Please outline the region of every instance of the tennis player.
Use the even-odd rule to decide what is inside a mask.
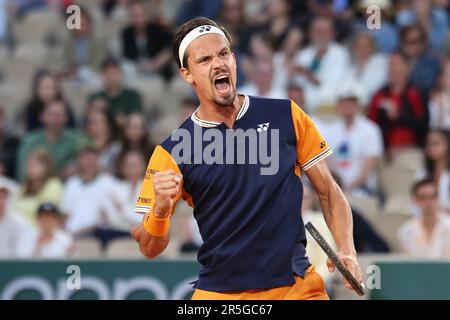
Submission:
[[[236,93],[236,59],[231,49],[229,32],[207,18],[195,18],[182,25],[174,38],[173,51],[182,78],[193,87],[200,103],[196,112],[175,131],[209,138],[201,143],[183,141],[185,148],[180,148],[180,134],[173,134],[156,148],[150,160],[135,211],[145,215],[143,222],[132,229],[132,236],[138,242],[141,253],[152,260],[168,246],[171,215],[178,200],[183,199],[192,207],[204,242],[198,253],[198,259],[202,267],[194,287],[193,299],[328,299],[323,280],[310,263],[305,253],[306,241],[305,230],[300,212],[303,194],[301,174],[306,174],[319,197],[324,216],[338,247],[340,257],[359,282],[363,279],[357,260],[352,234],[352,218],[348,202],[331,175],[324,159],[332,153],[313,122],[293,101],[270,99],[248,96]],[[247,132],[248,141],[234,144],[225,139],[236,132]],[[215,139],[228,142],[211,153],[207,144]],[[266,147],[257,149],[250,142],[256,135],[259,143],[266,141]],[[198,161],[200,154],[211,154],[216,161]],[[228,160],[236,160],[236,155],[243,151],[245,155],[232,165]],[[261,157],[270,149],[270,168],[266,157]],[[329,271],[334,272],[334,265],[328,260]],[[346,287],[351,288],[344,280]]]

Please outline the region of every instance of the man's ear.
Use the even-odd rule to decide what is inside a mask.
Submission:
[[[192,75],[188,69],[183,67],[179,71],[181,76],[187,83],[192,84],[194,83],[194,80]]]

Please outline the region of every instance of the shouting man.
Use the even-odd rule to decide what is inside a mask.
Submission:
[[[301,174],[306,174],[317,192],[325,218],[339,249],[339,256],[358,280],[362,282],[362,275],[357,260],[352,235],[352,218],[349,204],[331,175],[324,159],[332,153],[311,119],[293,101],[259,98],[236,93],[236,59],[231,49],[229,32],[207,18],[196,18],[182,25],[174,38],[173,51],[182,78],[194,88],[200,102],[198,109],[167,139],[156,148],[151,158],[135,211],[145,215],[143,222],[132,230],[132,236],[139,244],[140,251],[150,259],[159,255],[168,246],[170,221],[176,202],[182,198],[192,206],[204,242],[198,253],[198,260],[202,266],[192,299],[328,299],[324,284],[305,254],[306,241],[305,230],[300,213],[303,193]],[[334,265],[328,261],[330,273],[334,270]]]

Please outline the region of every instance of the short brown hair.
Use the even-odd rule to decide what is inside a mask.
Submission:
[[[182,68],[179,58],[178,54],[180,45],[185,36],[191,31],[196,28],[203,25],[211,25],[221,29],[224,33],[230,44],[231,44],[231,36],[227,30],[212,20],[205,17],[198,17],[184,23],[178,30],[173,40],[172,49],[174,58],[179,68]],[[186,53],[183,58],[183,65],[188,69],[187,57]]]

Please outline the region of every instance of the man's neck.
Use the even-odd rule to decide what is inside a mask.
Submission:
[[[221,106],[214,103],[215,102],[207,101],[207,102],[200,100],[200,106],[197,112],[197,116],[201,119],[215,122],[224,123],[230,128],[232,128],[235,121],[238,113],[244,102],[244,96],[236,95],[233,103],[228,106]]]

